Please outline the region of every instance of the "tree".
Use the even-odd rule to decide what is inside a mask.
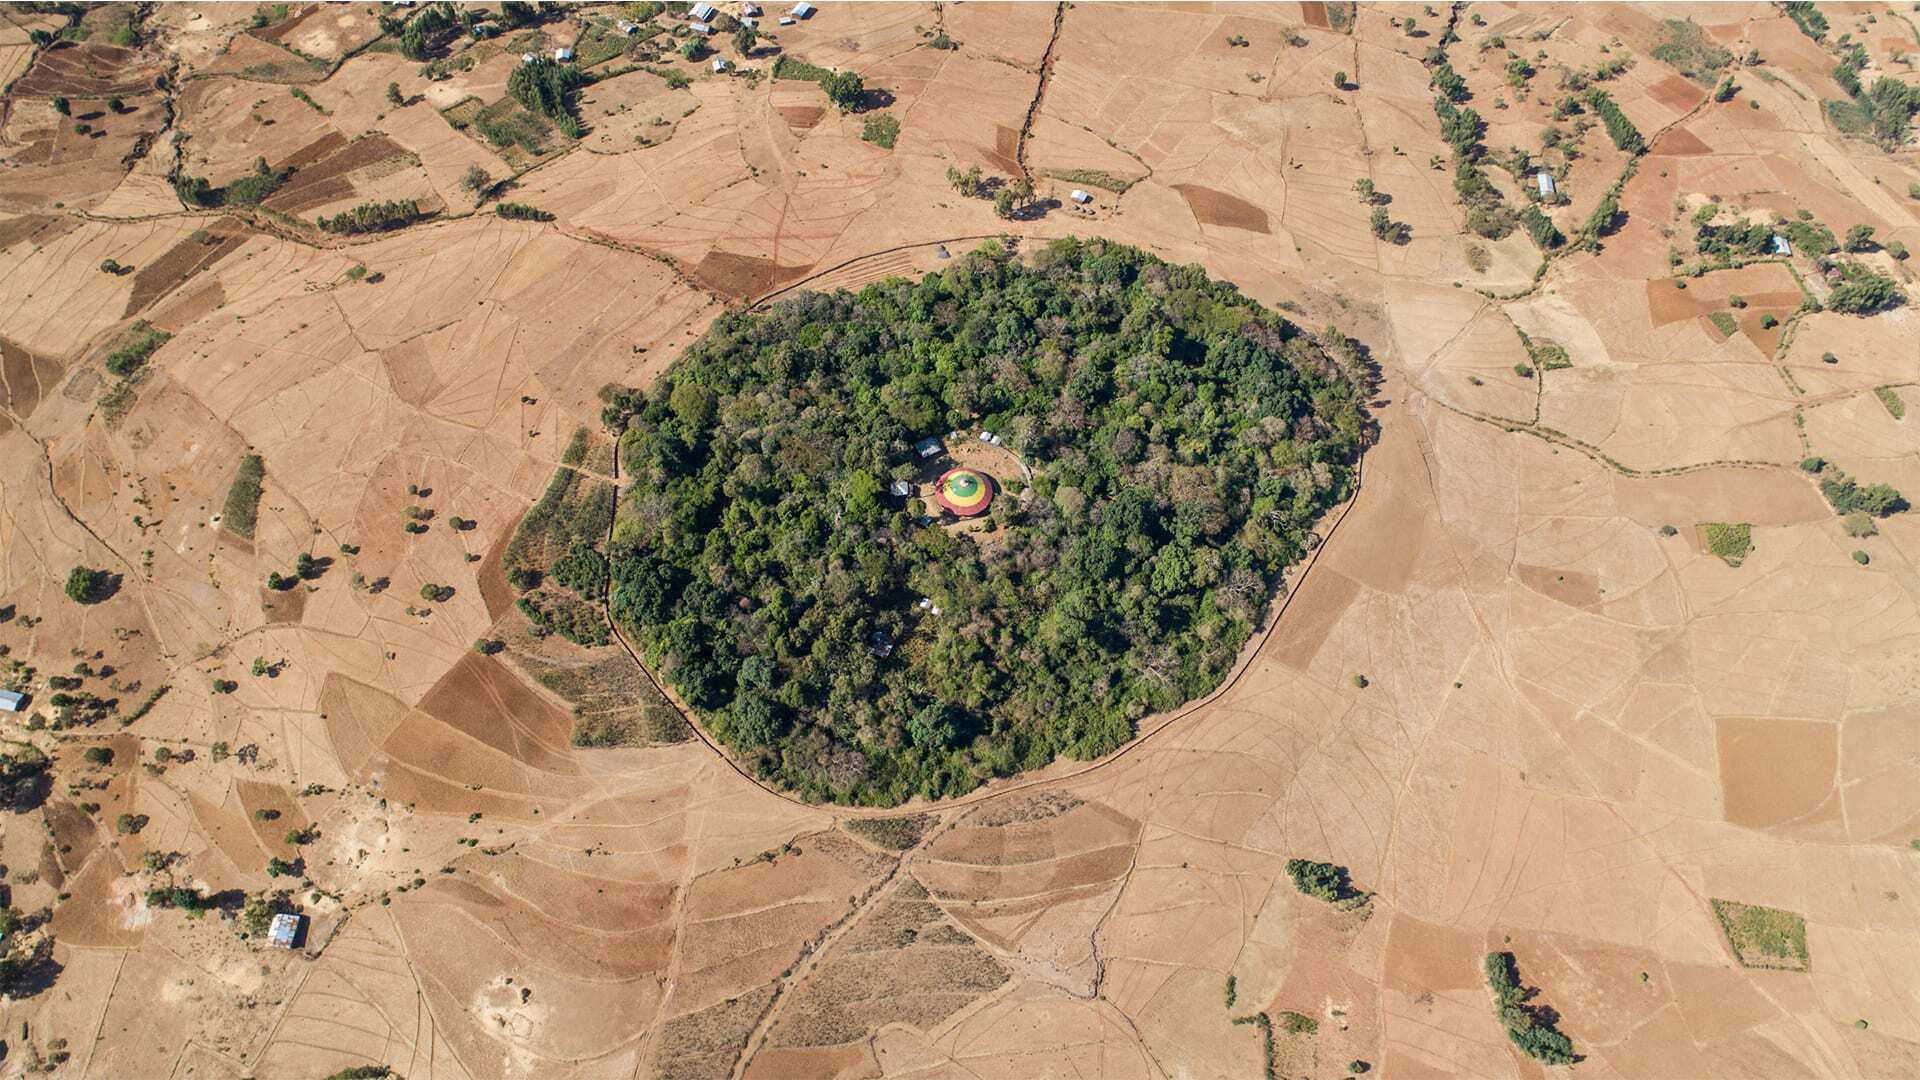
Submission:
[[[993,203],[995,212],[999,217],[1010,219],[1014,216],[1016,205],[1015,193],[1009,187],[1003,187],[995,193]]]
[[[948,166],[946,173],[947,182],[958,193],[967,197],[975,197],[980,193],[982,182],[982,170],[976,163],[963,172],[955,166]]]
[[[743,59],[749,57],[755,48],[757,41],[757,33],[754,27],[743,25],[734,34],[732,40],[735,51]]]
[[[1339,90],[1345,90],[1347,87],[1347,72],[1343,70],[1337,70],[1332,77],[1332,84],[1334,89]]]
[[[56,96],[51,99],[50,103],[55,110],[63,116],[67,116],[71,115],[69,99],[63,96]]]
[[[483,198],[494,187],[494,182],[489,173],[477,163],[470,163],[462,177],[462,186],[477,198]]]
[[[397,82],[390,82],[387,91],[387,98],[390,103],[397,107],[406,105],[406,99],[402,94]]]
[[[1354,183],[1354,189],[1360,196],[1363,202],[1370,205],[1376,201],[1376,191],[1374,181],[1369,178],[1358,178]]]
[[[74,566],[65,581],[64,592],[69,599],[79,604],[94,604],[106,598],[109,576],[107,572],[83,566]]]
[[[1844,250],[1851,253],[1862,253],[1869,252],[1875,249],[1876,245],[1873,238],[1874,226],[1867,224],[1859,224],[1850,228],[1847,233],[1844,244]]]
[[[860,106],[865,96],[865,88],[862,78],[857,73],[846,71],[838,71],[822,79],[821,85],[829,100],[842,112],[853,112]]]

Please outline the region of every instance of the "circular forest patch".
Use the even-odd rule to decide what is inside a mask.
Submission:
[[[1059,240],[1023,263],[989,248],[919,281],[890,280],[850,293],[798,295],[763,313],[726,314],[676,362],[628,420],[622,451],[632,483],[620,502],[612,554],[612,614],[713,730],[764,776],[816,799],[879,804],[960,794],[988,778],[1119,748],[1143,716],[1204,695],[1220,683],[1266,612],[1279,572],[1304,553],[1315,517],[1347,496],[1366,432],[1363,359],[1337,330],[1317,339],[1192,266],[1173,266],[1123,245]],[[927,503],[890,494],[891,480],[931,485],[955,463],[944,454],[921,458],[916,443],[960,430],[993,430],[1033,468],[1032,484],[1004,477],[977,531],[944,530]]]

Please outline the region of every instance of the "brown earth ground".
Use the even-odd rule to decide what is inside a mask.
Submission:
[[[0,867],[52,979],[0,1000],[7,1076],[63,1051],[62,1076],[314,1076],[380,1063],[407,1077],[1201,1077],[1262,1075],[1261,1014],[1277,1019],[1275,1070],[1286,1076],[1539,1076],[1494,1017],[1481,958],[1508,949],[1594,1074],[1640,1078],[1920,1075],[1920,576],[1920,514],[1898,513],[1851,537],[1798,462],[1820,455],[1863,481],[1920,487],[1915,431],[1875,391],[1920,408],[1911,307],[1864,318],[1802,309],[1827,290],[1812,252],[1681,278],[1700,206],[1758,221],[1804,209],[1827,227],[1920,245],[1915,152],[1846,137],[1828,119],[1841,33],[1867,45],[1866,79],[1905,77],[1920,40],[1896,5],[1824,5],[1832,32],[1817,44],[1772,5],[830,4],[789,28],[765,18],[752,56],[715,35],[732,73],[680,58],[669,30],[596,68],[646,64],[580,95],[581,139],[548,129],[538,150],[491,141],[520,51],[574,42],[614,8],[563,11],[537,29],[440,43],[431,78],[381,30],[375,4],[253,6],[186,3],[0,14],[0,281],[0,663],[34,698],[0,733],[51,753],[55,779],[36,806],[0,815]],[[849,826],[874,812],[803,804],[751,782],[703,740],[647,726],[665,705],[625,652],[532,642],[503,573],[506,545],[610,382],[645,387],[726,305],[943,269],[996,234],[1024,247],[1092,232],[1199,265],[1313,330],[1331,323],[1364,343],[1384,373],[1362,486],[1227,686],[1100,763],[1064,763],[931,807],[905,830]],[[1491,159],[1520,147],[1565,174],[1554,222],[1571,237],[1633,163],[1610,234],[1543,262],[1526,233],[1469,233],[1421,62],[1449,22]],[[1804,919],[1806,971],[1741,967],[1709,903],[1719,898]],[[770,78],[775,55],[859,72],[902,127],[887,151],[809,81]],[[310,918],[300,950],[272,950],[228,916],[160,907],[165,887],[196,889],[228,907],[278,893]],[[1567,71],[1627,61],[1603,86],[1652,147],[1636,164],[1584,117],[1554,119]],[[229,185],[259,159],[294,172],[261,208],[181,206],[175,172]],[[313,216],[398,198],[437,214],[401,231],[344,238],[316,230]],[[1003,182],[1032,169],[1040,205],[1010,222],[944,180],[974,164]],[[1653,53],[1686,17],[1740,63],[1692,80]],[[1370,898],[1338,910],[1293,888],[1289,858],[1335,861]],[[245,454],[267,463],[251,542],[218,523]],[[55,726],[49,679],[84,663],[105,715]],[[172,335],[131,381],[102,366],[138,318]],[[1749,523],[1754,549],[1735,569],[1692,540],[1703,522]],[[474,167],[553,221],[502,221],[464,178]],[[1370,177],[1408,242],[1376,241],[1353,181]],[[108,570],[114,594],[84,607],[61,591],[75,564]],[[262,591],[304,551],[333,561],[290,592]],[[644,733],[599,750],[573,745],[585,719]],[[1564,347],[1569,365],[1530,373],[1521,334]],[[596,432],[585,468],[612,477],[611,441]],[[1524,180],[1489,162],[1489,178],[1517,208]],[[1738,297],[1738,332],[1723,338],[1708,317]],[[1091,217],[1057,206],[1076,185],[1097,196]],[[1859,256],[1914,289],[1896,259]],[[1579,157],[1541,143],[1556,123]]]

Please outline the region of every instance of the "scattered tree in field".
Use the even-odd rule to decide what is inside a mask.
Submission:
[[[400,93],[400,83],[390,81],[387,85],[387,102],[397,107],[407,103],[406,96]]]
[[[1486,980],[1494,998],[1495,1012],[1513,1043],[1529,1056],[1547,1065],[1568,1065],[1577,1061],[1570,1039],[1558,1031],[1552,1015],[1545,1010],[1525,1004],[1536,993],[1521,984],[1514,953],[1509,952],[1487,953],[1484,965]]]
[[[110,575],[105,571],[82,566],[74,566],[65,581],[64,592],[69,599],[79,604],[94,604],[105,598]]]
[[[1344,91],[1347,87],[1347,72],[1343,70],[1337,70],[1332,77],[1332,84],[1334,89]]]
[[[865,91],[863,80],[856,72],[840,71],[833,73],[821,81],[821,85],[829,100],[842,112],[852,112],[858,109],[864,99]]]

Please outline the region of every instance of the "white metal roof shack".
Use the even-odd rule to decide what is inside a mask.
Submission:
[[[556,61],[563,62],[571,61],[574,57],[574,51],[569,48],[562,47],[554,50],[554,58]]]
[[[801,0],[801,2],[797,3],[790,9],[790,13],[794,18],[801,19],[809,18],[816,10],[812,5],[805,0]]]
[[[689,29],[699,34],[706,35],[712,33],[712,28],[708,23],[697,21],[689,24]]]
[[[703,2],[694,4],[689,11],[691,18],[697,22],[710,22],[717,13],[717,9],[711,5]]]
[[[274,946],[285,949],[293,949],[298,936],[303,917],[297,914],[281,913],[275,915],[271,921],[268,932],[268,940]]]
[[[1083,190],[1079,189],[1074,189],[1071,193],[1070,198],[1075,202],[1083,205],[1091,202],[1091,196]]]
[[[1538,190],[1541,196],[1549,196],[1555,193],[1556,188],[1554,179],[1549,173],[1542,171],[1537,174],[1536,179]]]
[[[723,73],[729,69],[729,62],[723,58],[715,58],[712,62],[712,71],[715,73]]]
[[[788,15],[779,16],[778,25],[783,26],[787,26],[794,25],[796,21],[792,16]]]
[[[19,712],[23,707],[25,700],[25,696],[19,692],[4,690],[0,690],[0,711],[9,712]]]
[[[1785,237],[1775,234],[1772,238],[1772,248],[1774,253],[1783,256],[1792,256],[1792,250],[1789,242]]]

